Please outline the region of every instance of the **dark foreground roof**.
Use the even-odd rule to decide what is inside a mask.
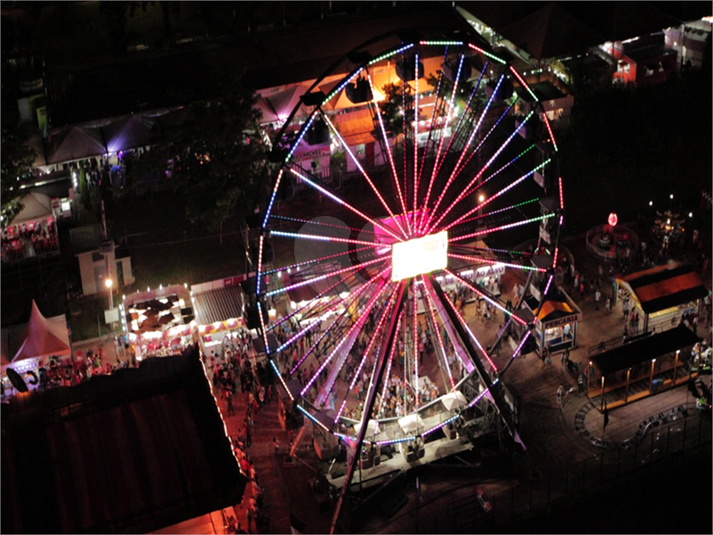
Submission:
[[[603,353],[593,356],[591,360],[604,375],[617,371],[626,369],[637,364],[653,359],[680,349],[692,346],[700,340],[691,330],[680,324],[678,327],[612,349]]]
[[[123,369],[111,376],[100,376],[74,387],[60,388],[19,398],[2,407],[2,533],[50,533],[121,532],[146,533],[241,501],[246,482],[238,467],[197,354],[144,360],[139,369]]]

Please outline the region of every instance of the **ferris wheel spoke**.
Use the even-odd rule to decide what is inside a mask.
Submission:
[[[454,221],[444,227],[445,231],[449,229],[474,213],[484,208],[489,204],[506,193],[513,188],[520,184],[550,163],[551,159],[546,159],[546,160],[502,189],[459,217]],[[440,223],[447,213],[447,211],[437,222],[436,224]],[[505,208],[510,209],[515,208],[515,206]]]
[[[377,342],[381,342],[381,338],[383,335],[382,329],[386,319],[390,316],[390,312],[393,305],[393,302],[398,286],[394,284],[392,292],[388,299],[389,305],[383,308],[366,349],[363,354],[358,367],[354,370],[354,374],[352,378],[336,416],[334,422],[336,425],[344,410],[349,394],[354,391],[354,388],[359,380],[359,376],[369,356],[372,352],[374,346]]]
[[[479,88],[484,75],[488,67],[488,62],[486,61],[483,70],[480,75],[466,104],[464,111],[461,115],[451,136],[447,147],[440,161],[437,166],[434,166],[435,171],[434,175],[437,176],[439,173],[447,155],[450,154],[451,146],[458,137],[461,131],[461,128],[470,123],[472,113],[477,113],[477,109],[470,107],[474,102],[477,107],[477,102],[474,98]]]
[[[494,90],[488,100],[485,106],[481,112],[479,118],[468,139],[450,175],[436,201],[426,225],[430,230],[437,225],[429,225],[435,215],[449,187],[456,177],[466,153],[467,147],[469,147],[478,132],[483,121],[486,116],[493,101],[505,76],[501,74]]]
[[[355,207],[327,189],[293,168],[289,170],[305,183],[325,195],[339,205],[348,209],[365,220],[384,231],[398,241],[405,241],[402,237],[397,235],[394,231],[381,223],[362,212]]]
[[[484,229],[476,232],[460,236],[453,237],[449,237],[449,243],[461,241],[488,234],[532,223],[541,221],[555,216],[557,214],[551,213],[545,215],[531,218],[520,221],[491,228]]]
[[[321,221],[300,219],[301,218],[295,218],[277,215],[271,216],[275,219],[300,223],[318,226],[341,229],[342,230],[347,230],[358,233],[362,232],[370,234],[375,234],[374,232],[366,229],[362,229],[351,227],[344,225],[339,225],[331,223],[326,223]]]
[[[419,56],[417,51],[414,55],[415,60],[414,81],[415,86],[414,93],[414,102],[413,106],[414,110],[413,135],[414,157],[413,168],[413,178],[414,182],[413,187],[413,208],[414,228],[416,225],[416,216],[418,208],[418,184],[419,180],[418,157],[418,133],[419,111],[419,96],[418,91],[419,69]]]
[[[425,301],[424,306],[427,310],[433,326],[431,330],[435,331],[438,344],[438,348],[434,348],[436,352],[436,356],[438,356],[438,349],[440,349],[440,354],[443,362],[443,366],[446,370],[451,386],[451,390],[455,388],[455,382],[453,378],[452,371],[449,364],[445,347],[441,334],[440,328],[434,313],[435,306],[429,294],[423,288],[422,292],[425,293]],[[447,385],[446,386],[446,390],[448,390]]]
[[[313,264],[321,263],[327,260],[332,260],[343,256],[347,256],[356,253],[364,252],[368,251],[373,252],[374,247],[370,244],[369,246],[358,248],[356,249],[325,256],[277,268],[262,272],[263,275],[268,275],[284,271],[291,272],[291,270],[299,271],[300,268],[304,268]]]
[[[472,212],[459,217],[458,221],[444,228],[450,229],[459,224],[463,224],[483,219],[502,213],[515,210],[518,211],[524,206],[540,201],[539,197],[503,208],[491,211],[480,215],[472,216]],[[466,217],[471,216],[473,217]]]
[[[390,166],[392,173],[392,178],[395,185],[403,215],[407,214],[406,202],[403,191],[402,193],[399,177],[396,169],[391,147],[391,143],[387,137],[383,119],[379,105],[376,101],[376,95],[371,76],[369,72],[367,72],[367,79],[369,83],[372,96],[372,104],[376,111],[377,116],[384,145],[386,149]],[[404,217],[406,222],[409,234],[411,233],[411,225],[408,217]]]
[[[386,202],[384,198],[374,184],[372,180],[366,172],[360,162],[356,157],[332,122],[331,122],[326,114],[322,113],[323,118],[339,141],[341,146],[347,153],[366,181],[384,208],[397,225],[403,237],[406,238],[407,234],[400,222],[395,216],[389,205]]]
[[[469,289],[481,297],[501,311],[504,315],[514,319],[514,320],[522,325],[526,325],[526,322],[510,311],[496,298],[488,293],[476,287],[465,279],[445,268],[445,272],[450,274]]]
[[[419,230],[421,230],[426,217],[427,208],[435,177],[440,166],[439,161],[440,156],[446,136],[446,131],[454,114],[454,103],[462,68],[465,58],[465,54],[461,54],[456,78],[454,81],[450,99],[447,103],[448,109],[445,119],[442,123],[436,152],[434,158],[425,198],[423,204],[423,212],[421,215],[419,223]],[[435,95],[440,96],[440,86],[444,74],[442,69]],[[438,99],[434,106],[434,116],[431,121],[431,129],[433,130]],[[449,149],[452,141],[455,136],[453,134],[449,143]],[[446,56],[448,50],[446,46]]]
[[[354,266],[351,266],[315,277],[277,289],[266,292],[264,296],[268,297],[288,292],[288,291],[321,281],[331,277],[346,273],[358,271],[370,265],[371,265],[388,260],[388,258],[378,258],[373,260],[364,262]]]
[[[341,285],[347,285],[347,281],[351,278],[356,276],[356,272],[348,277],[338,280],[321,292],[317,294],[314,298],[287,315],[267,328],[267,332],[274,330],[298,314],[302,315],[302,321],[321,315],[328,309],[330,305],[321,302],[322,298],[329,296],[331,292]],[[314,304],[315,300],[318,304]]]
[[[482,256],[469,256],[452,253],[448,253],[448,257],[464,260],[476,263],[481,263],[496,264],[511,268],[512,269],[524,271],[531,271],[546,272],[546,269],[532,266],[526,266],[519,264],[508,263],[495,259],[496,260]]]
[[[534,110],[529,113],[485,164],[456,198],[454,202],[449,205],[444,211],[437,221],[430,226],[429,231],[437,226],[448,214],[453,207],[459,204],[461,200],[465,197],[465,192],[470,190],[473,184],[477,184],[483,173],[489,168],[492,163],[505,149],[533,115],[534,114]]]
[[[348,317],[351,317],[350,308],[357,303],[361,293],[368,289],[376,292],[376,287],[371,285],[362,285],[359,289],[350,296],[348,306],[345,306],[343,311],[336,316],[334,320],[310,348],[304,354],[294,366],[290,372],[290,376],[295,373],[311,354],[315,353],[319,349],[325,352],[328,348],[331,339],[338,340],[342,339],[339,332],[341,330],[345,332],[352,326],[341,322]],[[316,359],[318,364],[321,364],[318,357]],[[367,296],[368,292],[364,294]]]
[[[380,296],[386,291],[391,283],[384,282],[377,290],[371,300],[367,303],[358,320],[352,325],[319,367],[314,376],[309,380],[300,393],[300,395],[304,397],[306,393],[320,374],[327,366],[331,361],[335,355],[342,347],[345,343],[349,342],[348,347],[352,347],[356,338],[355,333],[358,334],[357,329],[361,329],[366,321],[371,310]],[[320,403],[323,404],[326,398],[325,393],[329,391],[343,365],[347,352],[343,352],[340,359],[342,362],[332,367],[330,374],[325,385],[319,395]]]
[[[376,414],[380,414],[382,411],[383,404],[386,398],[386,392],[389,386],[389,381],[391,376],[391,372],[393,360],[397,345],[395,342],[391,347],[390,353],[388,359],[387,367],[382,383],[382,390],[381,397],[378,409]],[[402,316],[399,316],[395,332],[399,332]]]

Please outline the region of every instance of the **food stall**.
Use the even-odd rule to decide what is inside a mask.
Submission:
[[[577,324],[581,319],[581,311],[569,296],[559,287],[557,293],[551,292],[540,308],[540,301],[534,296],[527,296],[522,304],[535,316],[535,332],[537,344],[540,352],[546,347],[551,354],[576,347]]]

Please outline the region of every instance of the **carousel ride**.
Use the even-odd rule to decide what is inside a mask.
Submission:
[[[313,84],[282,127],[270,154],[276,165],[273,189],[262,222],[257,254],[256,305],[259,330],[284,401],[282,415],[285,425],[300,429],[299,442],[310,419],[318,456],[333,462],[342,451],[344,473],[327,479],[342,488],[334,519],[357,468],[361,482],[365,469],[378,470],[388,463],[422,463],[472,447],[472,437],[498,426],[519,443],[515,415],[502,381],[510,364],[520,355],[535,322],[521,318],[519,312],[457,270],[455,266],[503,264],[530,282],[534,274],[547,280],[543,296],[549,292],[557,263],[559,234],[563,219],[562,181],[557,170],[557,146],[541,102],[517,70],[483,44],[461,39],[446,40],[405,39],[392,35],[355,50]],[[466,321],[461,296],[476,296],[506,318],[494,344],[486,343]],[[545,267],[531,264],[514,246],[533,236],[552,261]],[[516,347],[491,354],[514,321],[527,332]],[[350,113],[366,121],[366,131],[357,136]],[[324,160],[347,159],[347,174]],[[268,337],[282,333],[277,345]]]

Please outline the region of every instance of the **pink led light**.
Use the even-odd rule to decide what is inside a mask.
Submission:
[[[464,147],[454,168],[438,198],[432,210],[426,225],[428,229],[427,233],[429,233],[438,223],[431,225],[432,218],[435,214],[448,188],[456,177],[461,167],[461,164],[466,153],[466,147],[469,147],[478,131],[485,117],[501,83],[505,76],[501,74],[495,89],[489,98],[467,142]]]
[[[327,260],[359,252],[370,251],[373,249],[373,245],[369,245],[371,246],[356,249],[351,251],[342,252],[313,259],[270,270],[264,272],[264,276],[282,271],[294,269],[316,263],[320,263]]]
[[[262,274],[262,259],[264,239],[264,234],[261,234],[259,239],[258,256],[257,276],[256,285],[256,291],[257,295],[260,295]]]
[[[447,269],[443,270],[452,276],[456,278],[463,284],[474,292],[479,295],[494,306],[517,321],[523,325],[527,325],[524,321],[514,315],[496,301],[489,296],[482,292],[466,280],[452,272]]]
[[[414,214],[414,227],[416,226],[415,221],[415,212],[418,207],[417,197],[418,193],[418,180],[419,176],[418,171],[418,131],[419,113],[418,98],[419,100],[418,89],[419,67],[418,52],[415,55],[415,79],[414,102],[414,170],[414,200],[413,204]],[[404,135],[406,132],[404,129]]]
[[[554,148],[556,153],[558,150],[557,145],[551,128],[549,120],[547,117],[546,113],[542,112],[544,113],[542,115],[548,131]]]
[[[394,289],[392,293],[389,297],[389,306],[383,310],[376,326],[374,332],[355,372],[347,392],[334,421],[335,425],[337,423],[344,409],[349,392],[353,391],[354,387],[359,379],[359,376],[369,354],[378,338],[376,334],[384,324],[385,320],[389,317],[389,313],[393,305],[393,298],[399,285],[394,285]]]
[[[304,387],[300,393],[301,396],[304,396],[319,375],[323,371],[340,348],[346,342],[353,331],[357,328],[361,328],[377,300],[387,288],[387,284],[383,284],[367,304],[365,310],[362,312],[359,320],[351,326],[347,332],[318,369],[315,374]]]
[[[556,214],[547,214],[545,215],[509,224],[503,225],[489,229],[485,229],[477,232],[453,238],[449,238],[449,243],[451,243],[468,239],[493,232],[499,231],[543,220],[554,216]]]
[[[401,206],[404,214],[407,213],[406,203],[402,191],[398,175],[396,170],[390,143],[387,137],[382,117],[379,106],[375,99],[376,95],[371,76],[367,72],[367,78],[369,82],[373,100],[372,103],[376,109],[376,111],[382,135],[386,148],[389,161]],[[407,216],[405,219],[407,224],[409,235],[411,232],[411,228],[409,220]]]
[[[359,161],[355,156],[338,131],[326,115],[323,112],[322,115],[325,121],[339,140],[342,147],[349,155],[383,206],[391,217],[395,219],[400,231],[404,237],[407,237],[407,233],[401,225],[398,219],[396,219],[394,214],[378,190],[373,183],[371,179],[361,165]]]
[[[560,209],[564,210],[564,204],[563,191],[562,182],[562,178],[561,175],[558,179],[559,191]]]
[[[428,232],[429,232],[439,224],[447,215],[453,207],[457,205],[465,196],[467,191],[476,183],[485,171],[491,164],[509,144],[517,133],[523,127],[533,114],[532,110],[507,139],[493,155],[476,175],[457,197],[455,201],[450,206],[446,208],[441,216],[434,224],[430,226]]]
[[[371,223],[376,227],[378,227],[398,241],[405,241],[402,237],[396,235],[390,230],[357,209],[348,203],[301,174],[294,169],[289,169],[292,173],[308,184],[333,200],[338,204],[347,208],[367,221]]]
[[[523,270],[530,271],[535,271],[543,273],[547,271],[545,268],[532,267],[528,266],[524,266],[519,264],[506,263],[498,260],[494,260],[479,256],[473,256],[461,255],[453,253],[448,253],[448,256],[453,258],[465,260],[474,262],[491,264],[495,265],[496,264],[503,265],[510,268]]]
[[[281,168],[278,174],[276,182],[266,211],[262,226],[263,230],[266,227],[268,219],[271,213],[272,207],[279,187],[283,172],[284,172],[284,168]]]
[[[452,388],[455,388],[455,384],[450,367],[448,363],[445,347],[437,321],[433,311],[433,304],[431,300],[429,295],[427,294],[428,311],[434,326],[436,333],[438,342],[441,349],[441,354],[443,355],[444,363]]]
[[[368,246],[374,248],[390,247],[387,244],[350,239],[344,238],[340,238],[332,236],[318,235],[303,233],[287,232],[274,230],[270,232],[272,236],[287,237],[297,239],[307,239],[319,241],[354,244]]]
[[[367,266],[388,260],[388,256],[387,258],[379,258],[369,261],[361,263],[355,266],[351,266],[316,277],[275,290],[266,293],[265,296],[269,297],[273,295],[284,293],[290,290],[297,288],[323,280],[327,278],[351,271],[357,271]]]

